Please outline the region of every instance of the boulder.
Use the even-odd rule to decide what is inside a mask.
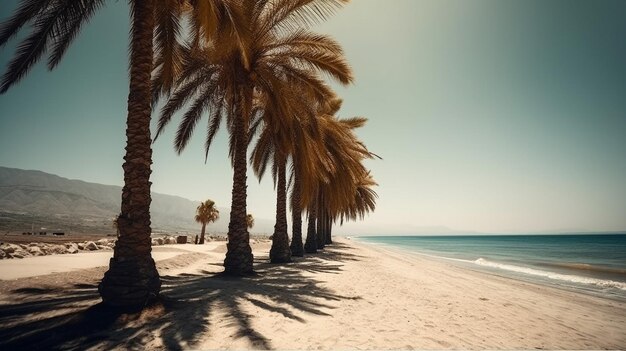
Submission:
[[[18,249],[8,255],[12,258],[19,258],[19,259],[31,256],[28,252],[22,249]]]
[[[157,244],[160,245],[164,245],[164,241],[163,238],[157,238],[156,241],[157,239]]]
[[[72,254],[78,253],[79,252],[78,245],[77,245],[74,243],[69,243],[65,245],[67,252],[67,253]]]
[[[90,242],[85,242],[85,250],[94,251],[99,249],[97,244],[94,242],[92,241],[88,241]]]
[[[28,251],[32,256],[44,256],[45,254],[41,249],[40,247],[36,246],[29,246]]]
[[[87,244],[83,243],[77,243],[77,246],[79,250],[85,250],[85,245]]]
[[[8,257],[7,256],[3,249],[1,247],[0,250],[0,259],[4,259]]]
[[[109,244],[109,240],[107,239],[100,239],[96,241],[96,244],[99,246],[108,246]]]
[[[48,254],[64,254],[68,253],[68,252],[67,248],[63,245],[49,245],[46,250]]]
[[[177,240],[176,238],[172,236],[169,236],[165,238],[166,245],[167,244],[177,244]]]
[[[21,249],[18,245],[12,244],[5,244],[3,248],[6,254],[10,254],[16,251],[21,250]]]

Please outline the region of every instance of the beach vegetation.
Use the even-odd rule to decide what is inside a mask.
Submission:
[[[174,147],[179,154],[185,148],[204,112],[208,112],[208,129],[205,141],[205,151],[207,155],[215,135],[224,123],[230,136],[229,153],[233,169],[232,199],[228,235],[228,246],[224,265],[226,275],[245,275],[253,273],[253,258],[246,224],[247,194],[247,155],[252,117],[255,110],[255,101],[265,102],[264,110],[279,111],[279,113],[263,113],[265,125],[276,129],[293,115],[290,103],[298,100],[290,86],[305,86],[313,92],[312,96],[320,103],[332,96],[332,92],[318,74],[323,73],[345,85],[352,81],[347,62],[337,52],[338,44],[331,38],[308,31],[304,27],[324,19],[348,1],[308,1],[283,0],[274,2],[258,1],[243,1],[236,11],[228,12],[234,25],[221,28],[212,36],[202,38],[198,35],[192,35],[188,41],[181,45],[182,67],[172,87],[161,85],[156,80],[154,88],[168,98],[161,111],[158,125],[157,136],[161,133],[177,111],[185,109],[176,133]]]
[[[206,225],[210,223],[214,222],[219,219],[219,211],[216,207],[214,201],[208,199],[203,202],[197,207],[195,216],[194,220],[202,225],[200,237],[199,244],[205,244],[205,233]]]

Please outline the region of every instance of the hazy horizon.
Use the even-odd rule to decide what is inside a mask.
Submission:
[[[355,85],[337,90],[345,101],[339,117],[365,116],[369,124],[356,132],[371,150],[384,158],[366,163],[379,183],[377,210],[360,223],[350,223],[335,232],[357,235],[367,233],[409,233],[424,227],[483,233],[619,232],[626,230],[626,70],[626,20],[626,1],[428,1],[398,0],[391,2],[356,0],[316,29],[334,36],[342,44],[356,75]],[[121,186],[127,94],[128,3],[111,2],[85,27],[57,69],[49,73],[40,62],[25,79],[0,98],[0,166],[39,170],[68,178]],[[202,124],[181,156],[177,156],[171,145],[176,125],[171,125],[153,146],[152,191],[197,200],[212,199],[221,207],[229,207],[232,178],[225,131],[221,129],[205,165]],[[274,219],[275,197],[270,176],[260,184],[248,169],[248,211],[261,218]],[[17,40],[13,40],[0,51],[2,74],[15,50]],[[0,21],[7,19],[17,6],[17,0],[0,2]],[[153,132],[158,111],[153,112]]]

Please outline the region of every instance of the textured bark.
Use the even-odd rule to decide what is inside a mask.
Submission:
[[[292,193],[292,238],[290,247],[292,256],[301,257],[304,255],[304,248],[302,240],[302,222],[301,195],[301,182],[297,169],[294,176],[294,183]]]
[[[200,238],[199,243],[200,244],[204,244],[205,242],[205,233],[206,223],[203,223],[202,225]]]
[[[332,244],[332,220],[329,215],[329,218],[327,218],[326,233],[326,244]]]
[[[276,221],[272,241],[272,246],[270,250],[270,259],[271,263],[282,263],[291,262],[291,251],[289,245],[286,204],[287,200],[286,183],[286,175],[285,158],[280,156],[279,157],[277,187]]]
[[[306,241],[304,247],[304,251],[307,253],[317,253],[317,245],[316,224],[316,220],[315,205],[311,205],[309,209],[308,214],[308,221],[307,234]]]
[[[317,211],[317,237],[316,235],[317,243],[317,249],[323,249],[325,245],[325,234],[324,230],[325,212],[324,208],[320,205],[323,203],[323,198],[321,192],[318,193],[318,198],[317,202],[318,206]]]
[[[240,276],[245,275],[249,275],[253,273],[253,256],[249,241],[249,234],[247,230],[247,223],[246,219],[247,211],[247,164],[248,126],[249,114],[252,98],[252,90],[248,88],[243,87],[238,89],[239,96],[237,110],[235,116],[233,130],[235,141],[235,148],[233,158],[233,183],[231,209],[228,236],[227,252],[224,264],[226,274]]]
[[[99,285],[98,289],[104,303],[109,305],[127,309],[141,308],[157,297],[160,290],[161,283],[154,261],[151,256],[150,185],[150,178],[152,158],[150,127],[151,103],[151,77],[153,52],[152,45],[154,22],[153,14],[154,4],[152,0],[133,1],[130,61],[130,92],[128,98],[128,109],[126,134],[127,140],[123,167],[125,184],[122,190],[121,212],[118,219],[119,236],[114,249],[114,254],[109,263],[109,268]]]

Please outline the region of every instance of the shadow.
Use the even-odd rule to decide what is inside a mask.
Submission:
[[[12,290],[9,297],[14,303],[0,306],[0,350],[51,349],[76,350],[90,348],[108,349],[116,347],[148,349],[159,347],[171,350],[182,350],[196,347],[202,339],[218,330],[228,332],[219,338],[239,339],[252,349],[273,349],[271,336],[263,334],[262,330],[267,330],[267,326],[259,327],[252,311],[262,310],[278,314],[294,322],[307,324],[307,315],[331,316],[332,311],[339,306],[339,301],[361,299],[357,296],[343,296],[326,287],[322,280],[325,274],[341,274],[343,262],[357,260],[361,257],[350,253],[350,246],[334,244],[318,254],[306,257],[284,265],[270,264],[263,255],[255,259],[255,275],[241,278],[228,277],[219,273],[204,271],[196,274],[188,273],[162,276],[162,295],[160,301],[138,313],[132,314],[118,312],[100,303],[96,284],[76,284],[70,287],[24,287]],[[211,267],[213,263],[207,261],[204,266]]]
[[[319,250],[317,254],[312,254],[314,255],[330,261],[338,262],[355,261],[360,261],[366,257],[359,255],[351,253],[353,249],[351,246],[344,244],[340,242],[333,242],[332,244],[328,245],[323,249]]]

